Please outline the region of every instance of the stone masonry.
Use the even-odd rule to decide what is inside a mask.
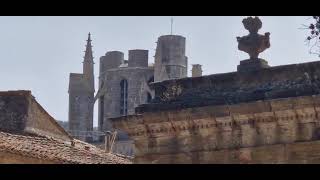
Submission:
[[[142,104],[150,103],[154,96],[154,91],[149,85],[155,81],[160,81],[178,78],[187,77],[187,58],[185,55],[185,38],[181,36],[171,35],[159,37],[157,47],[155,58],[155,65],[149,65],[148,60],[148,50],[130,50],[128,54],[129,59],[124,61],[124,53],[117,51],[108,52],[100,58],[99,90],[96,96],[96,100],[99,99],[99,130],[112,130],[112,122],[108,119],[127,115],[131,115],[135,113],[135,108]],[[125,92],[125,103],[121,98],[122,93],[121,84],[122,81],[127,81],[127,92]],[[120,137],[127,141],[127,137],[124,133],[120,132]],[[127,113],[122,113],[121,110],[126,105]]]
[[[296,161],[301,162],[302,157],[297,157],[292,154],[291,158],[283,155],[275,157],[271,160],[267,159],[272,151],[268,150],[278,146],[287,144],[286,148],[294,146],[301,147],[302,145],[295,143],[304,142],[311,145],[315,144],[318,149],[320,136],[320,119],[318,115],[320,111],[319,96],[305,96],[299,97],[255,102],[232,105],[212,106],[192,108],[180,110],[170,110],[158,112],[151,112],[115,119],[115,127],[126,131],[135,142],[135,163],[243,163],[240,156],[232,157],[232,153],[247,151],[251,157],[250,163],[254,163],[258,162],[267,163],[287,163]],[[320,155],[317,161],[309,158],[305,155],[305,162],[320,162]],[[255,154],[258,149],[260,154]],[[288,149],[289,153],[293,149]],[[224,156],[218,155],[222,153]]]
[[[136,114],[130,116],[112,119],[115,128],[125,131],[135,142],[135,163],[222,163],[226,164],[235,163],[320,163],[319,145],[320,139],[320,61],[298,64],[270,67],[266,61],[258,58],[259,53],[270,47],[269,37],[270,33],[263,35],[256,33],[263,26],[258,17],[250,17],[243,20],[245,28],[251,33],[247,36],[238,38],[239,50],[245,51],[250,55],[250,59],[243,61],[236,72],[189,78],[176,79],[153,83],[152,87],[155,91],[153,102],[136,107]]]
[[[0,92],[0,131],[2,132],[18,134],[34,134],[53,137],[64,141],[68,141],[72,140],[71,136],[42,108],[31,94],[31,91],[10,91],[6,92]]]
[[[89,137],[78,136],[84,132],[93,131],[93,118],[94,98],[94,94],[95,90],[94,85],[94,65],[92,52],[91,37],[89,32],[83,64],[83,74],[79,74],[71,73],[69,83],[69,130],[73,136],[81,140],[87,141],[91,141],[93,140]]]

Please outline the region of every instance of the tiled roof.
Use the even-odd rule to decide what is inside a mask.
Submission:
[[[0,132],[0,151],[3,151],[24,156],[36,158],[55,162],[63,164],[131,164],[130,160],[123,157],[117,155],[104,152],[102,149],[97,148],[94,146],[78,140],[74,140],[74,145],[72,146],[70,142],[64,142],[60,140],[49,137],[30,136],[24,135],[19,135],[11,134]]]

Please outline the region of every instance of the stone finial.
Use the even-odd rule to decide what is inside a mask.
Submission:
[[[249,18],[245,18],[242,22],[245,28],[246,29],[250,32],[249,35],[241,37],[237,37],[237,42],[238,40],[239,45],[238,47],[240,51],[243,51],[249,54],[251,60],[259,59],[258,58],[259,54],[269,48],[270,48],[270,34],[269,32],[264,35],[262,35],[258,34],[258,30],[262,28],[262,24],[261,20],[257,17],[247,17]]]
[[[244,18],[242,22],[246,30],[247,30],[251,33],[253,34],[258,32],[262,27],[262,22],[258,17],[252,18],[254,17],[249,17],[245,19]]]

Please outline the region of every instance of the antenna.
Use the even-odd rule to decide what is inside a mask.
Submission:
[[[173,33],[173,18],[171,18],[171,36]]]

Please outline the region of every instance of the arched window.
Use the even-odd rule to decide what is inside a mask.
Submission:
[[[122,80],[120,83],[120,89],[121,87],[120,94],[121,92],[120,101],[120,114],[124,116],[126,116],[128,112],[128,105],[127,101],[128,97],[128,84],[127,80]]]
[[[151,103],[152,99],[152,97],[150,93],[148,91],[147,96],[147,103]]]

